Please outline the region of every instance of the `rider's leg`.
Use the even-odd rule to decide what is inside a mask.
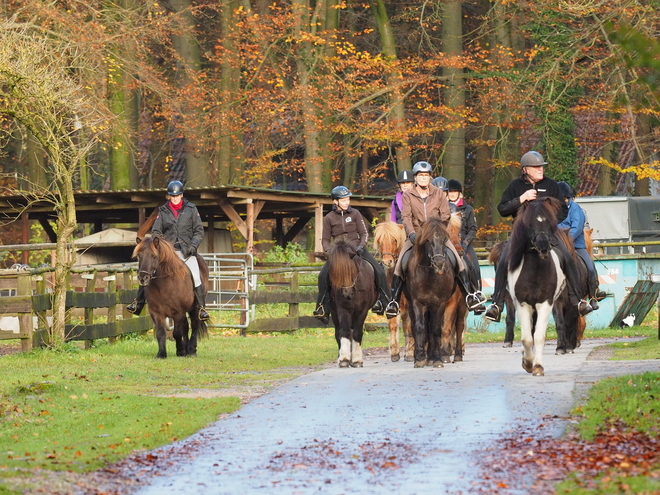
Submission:
[[[205,297],[206,297],[203,285],[200,285],[194,288],[194,293],[198,303],[199,307],[198,317],[201,321],[205,321],[210,319],[210,315],[205,308]]]
[[[482,307],[482,303],[486,301],[485,296],[479,291],[472,291],[467,269],[462,259],[459,255],[453,243],[448,240],[446,245],[452,252],[457,262],[458,266],[457,280],[463,291],[466,298],[466,302],[470,310],[479,310],[486,309]]]
[[[126,310],[131,313],[136,315],[140,315],[145,304],[145,287],[140,285],[138,289],[137,295],[133,302],[126,306]]]
[[[374,271],[375,279],[378,295],[378,299],[372,310],[375,313],[379,315],[383,315],[386,308],[390,301],[389,289],[385,272],[383,268],[371,254],[366,249],[361,252],[361,257],[371,265]]]
[[[495,286],[493,294],[491,299],[493,303],[487,308],[484,317],[492,321],[499,322],[501,317],[501,308],[503,307],[506,288],[507,276],[507,272],[508,242],[504,247],[499,261],[496,268]]]
[[[574,260],[563,243],[560,238],[556,247],[561,254],[561,265],[567,280],[568,293],[571,304],[577,305],[579,314],[584,316],[592,312],[593,309],[586,300],[582,299],[581,295],[577,289],[579,287],[577,269]]]
[[[606,296],[605,292],[601,291],[598,286],[599,285],[598,276],[593,261],[585,248],[575,249],[583,260],[588,270],[588,285],[590,300],[590,304],[593,310],[599,309],[598,301],[602,299]]]
[[[317,306],[313,313],[313,316],[319,319],[322,323],[327,324],[329,320],[328,291],[328,266],[326,263],[321,270],[318,277],[318,289]]]
[[[399,305],[400,298],[403,286],[403,270],[402,263],[406,254],[413,246],[410,240],[406,238],[401,250],[396,264],[392,281],[392,294],[391,299],[386,308],[385,314],[388,319],[396,317],[399,313],[400,310]]]

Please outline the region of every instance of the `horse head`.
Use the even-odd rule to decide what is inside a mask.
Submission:
[[[448,233],[442,222],[438,219],[433,218],[424,223],[419,237],[416,241],[416,245],[421,246],[430,263],[430,267],[432,267],[436,273],[441,274],[445,271],[446,251],[446,244],[449,238]]]
[[[155,276],[160,264],[159,253],[160,238],[156,237],[142,240],[136,247],[132,256],[138,260],[138,281],[141,286],[147,286]]]
[[[374,242],[373,246],[376,251],[380,253],[381,257],[381,263],[384,268],[394,268],[397,262],[401,250],[405,241],[405,232],[402,225],[397,224],[394,222],[384,222],[376,225],[374,232]]]
[[[558,202],[555,198],[547,197],[545,198],[525,203],[521,212],[521,222],[525,229],[529,240],[530,247],[536,250],[541,259],[546,259],[554,245],[557,245],[557,234],[558,230],[557,225],[556,213],[559,209]]]

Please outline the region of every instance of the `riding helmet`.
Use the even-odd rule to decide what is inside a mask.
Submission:
[[[426,172],[430,174],[432,173],[432,167],[429,162],[424,161],[420,161],[416,163],[415,164],[413,168],[413,176],[417,176],[416,175],[421,172]]]
[[[403,170],[398,174],[397,179],[397,183],[413,182],[413,172],[409,170]]]
[[[340,185],[333,188],[331,192],[331,198],[334,200],[352,196],[352,194],[348,188]]]
[[[177,180],[169,182],[167,189],[167,193],[171,196],[175,196],[183,194],[184,190],[183,184],[180,181]]]
[[[541,154],[535,151],[529,151],[522,156],[521,161],[521,167],[537,167],[547,165],[547,163]]]
[[[457,191],[462,192],[462,186],[461,182],[455,179],[451,179],[447,181],[446,190],[451,191]]]
[[[567,183],[563,181],[561,181],[557,183],[559,187],[559,189],[561,193],[564,198],[571,198],[575,197],[575,192],[573,188]]]
[[[436,187],[441,189],[445,191],[447,191],[447,179],[441,176],[433,179],[431,183]]]

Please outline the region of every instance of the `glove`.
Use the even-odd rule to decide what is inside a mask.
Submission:
[[[356,254],[360,255],[361,256],[364,251],[365,247],[364,245],[358,245],[356,249]]]
[[[410,241],[413,245],[415,243],[416,235],[416,233],[414,232],[410,234],[409,235],[408,237]]]
[[[195,256],[197,250],[194,246],[190,246],[185,254],[185,257],[188,258],[190,257]]]

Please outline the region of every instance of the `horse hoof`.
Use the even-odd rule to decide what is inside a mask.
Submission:
[[[535,365],[533,368],[532,372],[533,376],[544,376],[544,370],[543,366],[539,365]]]
[[[397,362],[401,359],[400,358],[399,354],[395,354],[391,355],[391,361],[393,362]]]
[[[566,354],[566,351],[563,349],[556,349],[556,350],[555,354],[558,355],[562,355]]]
[[[414,362],[414,358],[410,356],[405,356],[404,361],[407,362]]]
[[[451,363],[451,358],[448,356],[443,356],[442,358],[442,362],[445,363]]]
[[[433,367],[436,368],[443,368],[444,366],[443,362],[441,361],[434,361],[433,363]]]
[[[157,354],[156,358],[159,359],[166,359],[167,355],[165,354],[161,355],[160,353],[158,354]]]
[[[532,373],[533,367],[533,363],[530,361],[526,361],[524,358],[522,361],[522,365],[523,369],[529,373]]]
[[[513,343],[511,342],[504,342],[503,347],[504,348],[511,348],[513,345]]]
[[[414,364],[414,368],[422,368],[426,366],[427,365],[427,361],[425,360],[421,360],[419,361],[415,361]]]
[[[350,365],[349,361],[347,360],[343,360],[338,363],[340,368],[348,368]]]
[[[358,368],[362,368],[363,366],[363,362],[361,361],[357,361],[359,362],[352,362],[350,363],[351,367]]]
[[[454,358],[453,362],[455,363],[458,362],[462,362],[463,360],[462,356],[458,355],[454,356]]]

